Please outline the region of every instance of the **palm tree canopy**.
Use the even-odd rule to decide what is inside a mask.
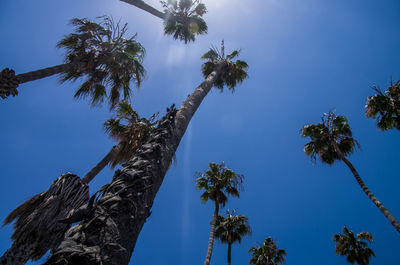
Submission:
[[[155,127],[157,114],[155,114],[148,119],[144,118],[140,118],[136,111],[134,111],[130,104],[126,101],[122,101],[117,106],[115,112],[117,117],[107,120],[104,124],[104,128],[107,134],[113,139],[120,142],[121,147],[117,155],[111,162],[111,166],[114,167],[118,164],[125,162],[130,159],[133,154]]]
[[[376,119],[377,123],[377,127],[383,131],[387,130],[391,130],[394,128],[400,130],[400,80],[393,84],[384,92],[375,87],[374,88],[377,94],[368,98],[366,106],[366,117]]]
[[[206,6],[198,0],[169,0],[167,1],[159,1],[162,3],[166,17],[164,24],[164,32],[168,35],[172,35],[174,39],[182,40],[186,43],[191,41],[195,41],[195,36],[207,33],[208,28],[206,22],[201,18],[207,11]]]
[[[62,74],[62,82],[69,80],[74,80],[87,75],[86,81],[78,88],[74,98],[87,97],[91,97],[91,105],[102,104],[106,98],[109,100],[112,109],[120,101],[121,95],[124,100],[128,100],[131,94],[130,83],[134,82],[137,87],[139,87],[145,75],[145,70],[142,64],[145,54],[145,49],[139,42],[135,41],[136,34],[129,38],[123,38],[127,31],[127,24],[120,26],[120,23],[114,23],[113,19],[107,16],[103,16],[101,22],[97,23],[84,19],[72,19],[71,23],[75,28],[75,32],[66,36],[58,43],[58,47],[65,48],[67,52],[65,62],[70,63],[76,66],[71,68],[68,72]],[[107,93],[106,86],[110,86],[110,91]]]
[[[355,147],[360,145],[352,136],[352,132],[345,116],[336,116],[334,112],[331,112],[322,116],[322,122],[317,124],[307,125],[302,128],[301,133],[302,137],[310,137],[311,141],[304,146],[304,151],[306,155],[311,157],[314,162],[318,155],[322,162],[329,164],[333,164],[337,160],[341,159],[340,155],[335,148],[334,143],[338,146],[343,155],[348,155],[354,152]]]
[[[218,64],[223,63],[223,67],[221,73],[217,78],[214,86],[222,91],[225,85],[230,90],[234,93],[234,89],[238,83],[242,83],[248,76],[247,69],[248,71],[248,64],[244,61],[238,59],[233,60],[240,55],[240,50],[235,50],[230,54],[225,56],[225,52],[224,41],[222,41],[221,50],[216,49],[218,48],[213,47],[206,53],[201,57],[203,60],[207,60],[202,67],[202,72],[205,77],[209,75],[215,69]]]
[[[249,253],[252,252],[252,255],[249,264],[260,265],[272,265],[285,264],[285,258],[287,255],[286,251],[282,249],[278,249],[277,245],[271,237],[267,237],[269,238],[266,238],[262,245],[258,244],[258,247],[253,247],[249,249]]]
[[[242,237],[251,234],[251,230],[248,222],[248,218],[244,216],[240,215],[234,215],[234,211],[232,214],[227,210],[226,218],[219,214],[216,220],[216,226],[215,235],[221,242],[231,244],[237,242],[241,243]]]
[[[334,234],[332,239],[336,244],[335,250],[337,255],[346,256],[347,261],[352,264],[356,263],[360,264],[365,265],[369,264],[370,259],[375,256],[374,252],[368,247],[368,243],[374,242],[373,236],[368,232],[361,232],[355,236],[354,233],[345,226],[342,228],[343,234]]]
[[[197,185],[196,185],[199,190],[205,190],[201,196],[202,202],[207,202],[209,199],[223,206],[226,204],[228,198],[226,197],[229,195],[236,197],[240,197],[239,191],[243,189],[243,182],[244,176],[236,173],[226,167],[225,166],[224,162],[220,163],[221,164],[211,163],[209,165],[209,170],[202,174],[196,179]]]

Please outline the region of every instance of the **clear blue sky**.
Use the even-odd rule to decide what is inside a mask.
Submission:
[[[324,0],[204,0],[210,12],[205,17],[209,27],[209,34],[198,38],[197,42],[185,45],[162,34],[162,20],[118,0],[55,1],[47,0],[28,1],[18,0],[2,0],[0,4],[1,41],[0,46],[0,68],[9,67],[20,73],[61,63],[63,51],[55,48],[57,41],[73,29],[67,24],[72,17],[94,18],[106,14],[129,23],[129,34],[138,33],[138,39],[147,49],[146,65],[148,76],[140,90],[134,92],[134,105],[141,115],[148,116],[175,103],[179,105],[202,80],[200,56],[212,45],[218,45],[223,37],[228,50],[242,48],[242,58],[250,64],[249,79],[236,89],[236,93],[212,91],[196,113],[177,152],[177,163],[170,169],[155,201],[152,212],[139,237],[131,263],[143,265],[173,265],[202,264],[205,257],[213,204],[201,204],[194,182],[195,173],[206,170],[208,163],[225,161],[228,167],[245,176],[245,191],[240,199],[231,199],[227,207],[247,216],[253,231],[252,237],[245,238],[241,245],[233,245],[232,265],[248,264],[250,247],[271,235],[288,254],[287,265],[330,265],[347,264],[344,258],[335,255],[332,234],[340,232],[344,224],[356,232],[370,231],[376,240],[372,247],[377,256],[370,265],[400,265],[400,236],[362,191],[345,165],[340,162],[330,167],[317,162],[314,166],[302,150],[306,141],[298,135],[303,125],[320,121],[321,114],[332,109],[348,117],[356,138],[363,148],[350,157],[365,182],[399,221],[400,217],[399,191],[400,185],[400,136],[398,131],[383,133],[376,129],[374,121],[364,118],[364,106],[367,97],[373,94],[372,85],[387,86],[392,75],[394,80],[400,79],[400,2],[396,0]],[[73,96],[77,83],[59,85],[56,76],[22,85],[18,97],[0,101],[0,218],[4,219],[8,212],[31,196],[47,189],[52,181],[67,171],[83,176],[114,145],[102,131],[102,123],[111,116],[106,108],[91,108],[85,100],[75,101]],[[227,246],[216,242],[211,264],[226,264]],[[112,171],[107,169],[98,176],[91,185],[91,192],[111,181]],[[4,252],[10,245],[11,226],[0,229],[0,252]],[[147,0],[151,4],[160,8],[158,0]]]

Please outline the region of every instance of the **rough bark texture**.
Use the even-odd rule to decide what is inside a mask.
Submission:
[[[218,66],[195,91],[187,98],[178,111],[172,107],[151,133],[146,141],[137,151],[131,160],[125,164],[122,170],[117,170],[111,183],[103,188],[103,192],[101,198],[95,201],[93,205],[89,207],[88,213],[81,223],[69,229],[60,245],[54,250],[53,254],[45,264],[49,265],[62,264],[83,264],[124,265],[128,264],[140,232],[146,220],[150,214],[150,210],[177,148],[193,115],[213,85],[220,70]]]
[[[15,97],[18,93],[17,88],[20,84],[36,80],[44,78],[52,75],[57,74],[68,71],[73,65],[71,62],[67,64],[63,64],[34,71],[17,75],[16,76],[14,71],[7,68],[3,69],[0,75],[0,97],[4,99],[11,95]]]
[[[110,163],[110,162],[117,154],[121,148],[120,144],[116,146],[114,146],[104,158],[94,167],[82,178],[82,183],[89,184],[92,179]]]
[[[210,230],[209,239],[206,257],[204,264],[205,265],[209,265],[210,263],[211,258],[212,254],[214,239],[215,233],[215,229],[216,219],[218,215],[219,211],[219,205],[216,201],[215,203],[215,209],[210,225]]]
[[[16,219],[14,226],[14,232],[12,236],[13,243],[10,249],[8,249],[0,259],[0,264],[24,264],[30,259],[35,260],[39,259],[50,249],[56,247],[62,239],[65,232],[70,226],[70,224],[59,220],[67,218],[73,209],[78,209],[88,201],[89,197],[88,186],[82,183],[79,177],[70,173],[66,173],[53,182],[48,190],[35,196],[24,203],[8,215],[5,221],[5,224],[9,223]]]
[[[380,210],[390,222],[396,230],[400,233],[400,225],[398,222],[384,206],[373,194],[368,188],[363,181],[353,165],[350,162],[344,155],[340,149],[336,141],[332,141],[332,143],[336,151],[339,155],[339,156],[349,168],[353,174],[356,180],[364,192]]]
[[[122,1],[135,6],[143,10],[148,12],[153,15],[158,17],[164,20],[166,19],[166,14],[161,12],[154,8],[146,4],[144,1],[140,0],[120,0]]]
[[[342,159],[349,168],[353,174],[356,180],[364,192],[380,210],[390,222],[396,230],[400,233],[400,225],[397,221],[392,215],[384,206],[373,194],[368,188],[365,184],[352,164],[344,157],[342,157]]]

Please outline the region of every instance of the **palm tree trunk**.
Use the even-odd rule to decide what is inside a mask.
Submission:
[[[14,71],[7,68],[3,69],[0,73],[0,97],[4,99],[11,95],[15,97],[18,93],[17,86],[18,88],[19,84],[28,82],[44,78],[52,75],[57,74],[68,71],[74,65],[71,63],[66,63],[68,64],[63,64],[34,71],[17,75],[16,76]]]
[[[349,168],[353,174],[356,180],[364,192],[380,210],[390,222],[399,233],[400,233],[400,225],[397,221],[391,214],[384,206],[372,193],[365,184],[358,173],[355,168],[350,162],[344,155],[340,149],[336,141],[335,140],[331,140],[332,143],[335,150],[343,161]]]
[[[384,206],[372,193],[365,184],[352,164],[343,156],[342,159],[344,162],[349,168],[353,174],[356,180],[362,189],[365,193],[380,210],[390,222],[396,230],[400,233],[400,225],[397,221],[392,215]]]
[[[218,215],[219,211],[219,206],[218,202],[215,202],[215,209],[210,225],[210,230],[208,246],[206,257],[204,264],[205,265],[209,265],[211,259],[213,247],[215,233],[215,229],[216,219]]]
[[[20,84],[40,79],[47,77],[64,72],[68,71],[74,65],[71,63],[65,63],[67,64],[62,64],[42,69],[25,73],[16,75],[16,77],[18,80]]]
[[[135,6],[143,10],[148,12],[153,15],[158,17],[164,20],[168,17],[167,16],[166,14],[161,12],[145,3],[143,0],[120,0],[122,1]]]
[[[232,244],[230,243],[228,243],[228,256],[227,257],[228,261],[228,265],[231,265],[231,248]]]
[[[121,146],[119,143],[118,145],[113,147],[105,157],[94,167],[82,178],[82,183],[87,184],[89,184],[92,179],[110,163],[110,162],[118,153],[121,148]]]
[[[154,130],[150,134],[146,141],[136,152],[130,161],[125,164],[123,169],[116,171],[111,183],[102,189],[102,197],[93,204],[84,220],[80,224],[73,227],[66,232],[63,240],[59,246],[53,250],[53,254],[45,264],[49,265],[70,264],[78,264],[127,265],[135,246],[137,239],[146,220],[150,215],[152,205],[178,146],[192,117],[204,98],[212,87],[221,69],[221,63],[185,101],[178,111],[172,106]]]

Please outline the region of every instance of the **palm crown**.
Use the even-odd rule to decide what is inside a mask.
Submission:
[[[352,264],[357,263],[361,265],[368,265],[371,257],[376,257],[372,249],[368,248],[368,244],[374,241],[373,237],[370,233],[366,232],[361,232],[355,236],[353,232],[349,230],[345,225],[342,230],[344,235],[338,234],[334,234],[332,240],[336,242],[336,246],[335,250],[337,254],[342,256],[346,256],[347,261]]]
[[[164,24],[164,30],[165,34],[172,35],[176,39],[182,40],[186,43],[191,41],[195,41],[195,35],[206,34],[208,28],[206,22],[201,18],[207,11],[206,6],[198,0],[170,0],[161,2],[165,10],[166,18]]]
[[[118,141],[121,147],[115,157],[110,162],[112,167],[113,167],[120,163],[125,162],[131,158],[133,154],[146,138],[157,122],[156,120],[156,113],[148,119],[144,118],[140,118],[136,111],[133,110],[130,104],[126,101],[121,101],[118,105],[115,111],[117,116],[108,120],[104,123],[105,130],[111,138]]]
[[[342,155],[346,156],[354,152],[355,146],[359,146],[358,142],[352,137],[352,132],[345,116],[336,116],[334,112],[332,112],[323,115],[321,123],[311,125],[307,125],[302,128],[301,133],[302,137],[310,137],[311,141],[305,145],[304,150],[305,154],[310,156],[314,161],[318,155],[322,162],[329,164],[333,164],[336,160],[340,160]]]
[[[103,21],[99,23],[92,22],[86,19],[74,19],[70,22],[75,27],[76,33],[69,34],[58,43],[58,47],[66,48],[67,52],[65,61],[74,65],[70,70],[62,74],[62,82],[69,80],[75,80],[86,75],[87,79],[78,89],[75,95],[76,98],[83,97],[90,97],[93,105],[101,103],[108,97],[111,107],[113,109],[120,100],[122,93],[122,99],[128,100],[131,94],[130,84],[132,80],[139,87],[145,74],[145,70],[142,64],[145,54],[145,50],[143,46],[135,40],[136,34],[127,40],[124,36],[127,30],[127,24],[121,27],[119,23],[115,23],[109,16],[102,16]],[[107,94],[106,86],[110,86],[110,90]]]
[[[388,130],[395,128],[400,130],[400,80],[393,84],[384,92],[375,87],[374,88],[377,94],[368,98],[366,106],[366,117],[376,119],[377,121],[377,127],[383,131]]]
[[[246,235],[250,235],[251,231],[250,227],[248,223],[248,218],[244,216],[238,215],[234,215],[234,212],[230,213],[228,209],[227,211],[226,218],[219,214],[216,220],[216,226],[215,235],[221,242],[231,244],[235,242],[241,243],[242,237]]]
[[[215,202],[224,206],[228,200],[227,195],[230,195],[236,197],[240,197],[239,191],[243,189],[243,175],[237,174],[225,166],[223,161],[221,164],[211,163],[209,165],[209,170],[204,173],[198,178],[196,180],[198,189],[204,189],[204,193],[200,196],[203,202],[207,202],[209,199]]]
[[[230,54],[225,56],[225,51],[224,42],[222,40],[221,51],[214,47],[212,48],[200,58],[204,60],[208,60],[202,65],[202,73],[206,78],[211,72],[215,70],[218,65],[222,63],[222,67],[221,72],[218,76],[214,84],[216,88],[223,90],[224,86],[227,86],[229,90],[234,91],[234,89],[238,83],[242,83],[248,76],[247,69],[248,71],[248,64],[244,61],[237,59],[236,61],[232,60],[239,56],[241,50],[235,50]]]
[[[285,258],[287,255],[286,251],[282,249],[278,249],[278,248],[274,241],[271,237],[267,237],[261,246],[260,243],[258,247],[253,247],[248,250],[253,253],[252,254],[249,264],[260,265],[272,265],[285,264]]]

